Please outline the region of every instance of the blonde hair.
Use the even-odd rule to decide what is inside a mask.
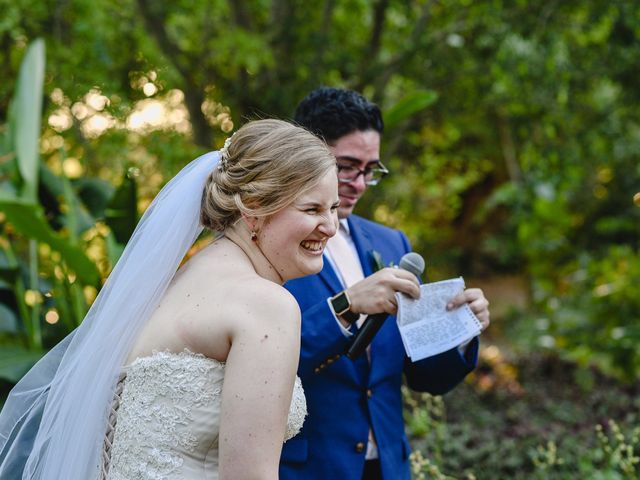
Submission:
[[[266,119],[249,122],[239,129],[227,144],[218,167],[211,172],[205,184],[201,206],[200,220],[203,226],[215,231],[223,231],[235,223],[242,215],[262,217],[276,213],[293,202],[295,198],[313,188],[331,168],[336,168],[336,160],[324,142],[306,130],[281,120]]]

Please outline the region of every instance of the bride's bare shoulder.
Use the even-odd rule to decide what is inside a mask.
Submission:
[[[249,316],[256,319],[267,317],[285,315],[289,317],[300,315],[299,306],[293,295],[280,285],[254,274],[254,275],[231,280],[225,290],[225,297],[233,305],[235,313],[240,316]]]
[[[190,259],[181,269],[180,274],[176,276],[175,284],[181,288],[190,290],[213,300],[220,298],[224,299],[226,305],[236,305],[240,308],[245,309],[268,311],[274,309],[285,309],[289,311],[298,309],[297,303],[292,295],[280,285],[258,275],[250,260],[235,247],[223,239],[208,246]]]

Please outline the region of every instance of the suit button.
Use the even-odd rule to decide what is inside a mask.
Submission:
[[[357,453],[362,453],[365,449],[365,445],[363,442],[359,442],[355,445],[355,449]]]
[[[320,372],[320,368],[316,367],[314,370],[314,371],[316,374]]]
[[[373,394],[373,393],[371,389],[367,389],[366,393],[368,398],[371,398]]]

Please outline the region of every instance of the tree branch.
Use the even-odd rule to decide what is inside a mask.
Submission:
[[[518,163],[516,149],[511,130],[509,121],[507,116],[501,112],[497,112],[497,117],[498,129],[500,140],[500,145],[503,155],[507,172],[511,181],[517,184],[521,183],[522,179],[522,173]]]
[[[421,48],[422,42],[420,41],[427,27],[433,1],[429,1],[424,3],[419,17],[415,24],[410,36],[405,44],[407,47],[398,53],[382,66],[374,64],[364,75],[361,83],[360,90],[368,83],[373,83],[374,89],[373,100],[377,102],[381,100],[387,84],[392,76],[396,73],[401,65],[418,50]]]
[[[373,17],[371,33],[366,53],[362,57],[359,70],[364,73],[354,87],[355,90],[362,91],[367,84],[371,83],[374,79],[375,72],[378,69],[371,66],[377,65],[384,25],[384,21],[386,10],[389,4],[388,0],[378,0],[373,6]]]
[[[183,58],[186,56],[169,37],[165,28],[166,18],[159,10],[158,6],[163,4],[160,2],[155,2],[151,0],[137,0],[146,29],[156,41],[164,55],[172,62],[186,83],[190,77],[189,68],[189,62],[184,62]]]
[[[252,31],[253,27],[250,14],[248,10],[246,2],[243,0],[230,0],[226,3],[228,3],[232,16],[233,20],[235,24],[243,29],[248,31]]]
[[[166,16],[159,10],[163,3],[150,0],[137,0],[146,29],[157,42],[163,54],[174,66],[183,80],[183,92],[185,96],[185,104],[190,115],[194,138],[196,144],[209,148],[211,147],[212,139],[211,131],[202,110],[202,105],[204,101],[204,86],[198,83],[192,73],[197,70],[196,66],[202,63],[196,58],[190,58],[187,52],[182,51],[169,37],[165,28]]]
[[[382,36],[384,28],[384,22],[386,10],[389,4],[389,0],[379,0],[374,6],[374,12],[372,29],[370,42],[369,43],[369,54],[365,57],[369,60],[377,58],[380,48]]]
[[[328,43],[328,37],[332,22],[335,5],[335,0],[326,0],[323,7],[322,19],[315,44],[315,58],[311,66],[311,74],[309,78],[316,79],[321,77],[321,73],[324,69],[326,47],[324,48]]]
[[[265,70],[256,83],[258,87],[257,93],[259,97],[254,104],[258,107],[256,111],[266,111],[272,114],[275,113],[287,115],[292,111],[293,107],[288,99],[289,87],[296,84],[296,72],[297,66],[294,60],[299,44],[298,35],[300,31],[298,16],[299,3],[294,0],[273,0],[271,7],[269,22],[266,30],[271,33],[269,41],[277,67]],[[262,98],[268,98],[269,102],[264,102]]]

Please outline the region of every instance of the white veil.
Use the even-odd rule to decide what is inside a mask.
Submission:
[[[155,309],[184,256],[202,230],[199,218],[203,187],[208,175],[219,161],[219,152],[212,152],[199,157],[188,165],[164,187],[144,214],[121,257],[80,326],[39,361],[12,390],[0,415],[0,478],[87,480],[97,477],[107,418],[120,370],[142,327]]]

